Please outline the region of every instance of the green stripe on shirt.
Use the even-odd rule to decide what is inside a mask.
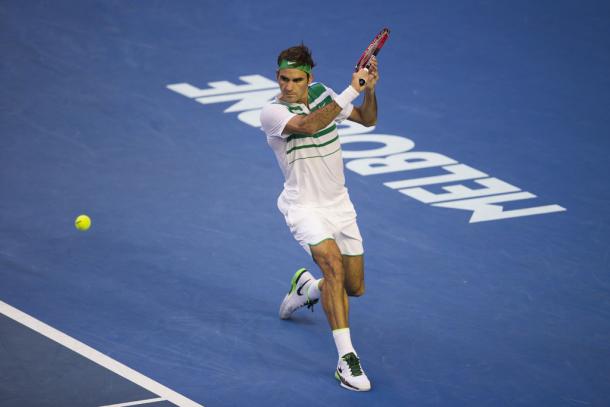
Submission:
[[[298,115],[306,115],[306,114],[300,106],[287,106],[288,110],[292,113],[294,113]]]
[[[338,140],[340,136],[336,136],[336,137],[324,143],[318,144],[310,144],[306,145],[296,146],[288,150],[286,154],[292,153],[291,152],[299,149],[308,148],[316,148],[325,146],[330,144]]]
[[[314,101],[326,90],[325,86],[320,83],[315,83],[317,84],[314,84],[308,88],[308,100],[310,103]]]
[[[311,137],[312,138],[318,138],[331,132],[336,129],[336,125],[334,123],[332,126],[323,130],[312,135],[298,134],[292,134],[286,139],[287,143],[295,139],[299,139]]]
[[[295,161],[308,159],[315,158],[322,158],[327,157],[341,151],[341,149],[340,147],[335,150],[327,154],[323,155],[319,155],[304,157],[297,158],[289,162],[288,165],[293,164]]]
[[[310,111],[313,112],[327,105],[333,101],[334,100],[330,97],[332,96],[329,96],[327,97],[315,106],[314,107],[310,107]]]

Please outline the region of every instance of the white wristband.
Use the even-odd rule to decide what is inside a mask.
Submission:
[[[334,100],[341,108],[342,110],[347,106],[354,100],[359,96],[359,92],[357,92],[350,84],[343,92],[337,96]]]

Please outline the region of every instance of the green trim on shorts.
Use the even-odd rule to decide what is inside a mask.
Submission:
[[[325,241],[330,240],[336,240],[333,238],[326,238],[324,239],[319,242],[314,244],[308,243],[308,247],[309,246],[311,247],[316,246],[320,244]]]
[[[328,240],[336,240],[333,238],[326,238],[315,244],[308,243],[308,246],[313,247],[318,245]],[[360,254],[347,254],[341,253],[342,256],[354,257],[363,256],[364,254],[364,252]]]

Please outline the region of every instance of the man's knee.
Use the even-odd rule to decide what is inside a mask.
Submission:
[[[341,259],[340,254],[330,253],[325,253],[323,254],[314,256],[314,261],[319,265],[322,270],[324,274],[324,278],[328,280],[336,280],[342,282],[345,280],[345,273]]]
[[[363,282],[356,287],[348,287],[346,290],[348,296],[355,297],[359,297],[365,294],[365,286]]]

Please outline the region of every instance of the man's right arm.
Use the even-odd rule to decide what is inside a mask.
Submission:
[[[353,74],[351,85],[329,104],[319,109],[312,113],[305,115],[297,115],[288,121],[284,129],[284,133],[295,133],[311,135],[330,124],[349,103],[357,97],[364,87],[360,86],[359,81],[362,78],[366,79],[368,74],[364,69]]]
[[[342,109],[336,101],[332,101],[332,102],[310,114],[304,115],[295,115],[286,125],[283,133],[294,133],[310,135],[325,127],[333,121],[342,110]]]

